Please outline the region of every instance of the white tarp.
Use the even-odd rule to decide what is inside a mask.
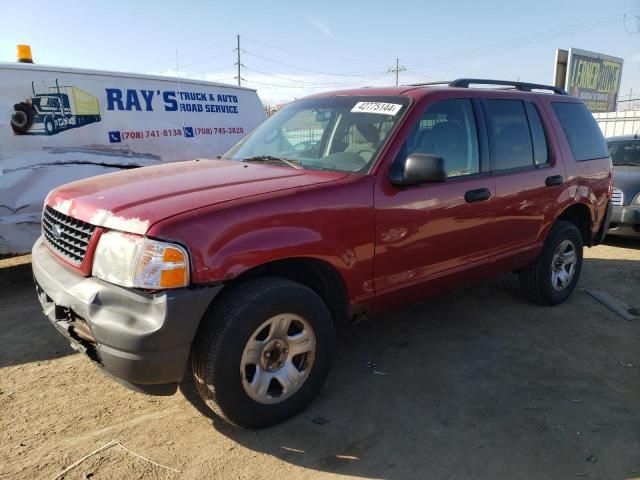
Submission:
[[[121,169],[198,158],[216,158],[264,120],[265,112],[254,90],[213,83],[162,77],[69,69],[22,64],[0,64],[0,254],[28,252],[39,233],[39,223],[44,198],[51,189],[68,182]]]

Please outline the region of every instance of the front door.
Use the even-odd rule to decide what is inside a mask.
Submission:
[[[437,101],[426,107],[420,119],[408,136],[394,166],[411,153],[427,153],[442,156],[447,172],[447,181],[407,187],[396,187],[390,183],[385,173],[381,173],[380,186],[375,193],[375,239],[374,288],[376,292],[376,312],[407,303],[412,303],[456,288],[480,277],[490,261],[490,250],[494,242],[493,207],[495,192],[495,180],[484,170],[477,125],[479,110],[469,98],[457,98]]]

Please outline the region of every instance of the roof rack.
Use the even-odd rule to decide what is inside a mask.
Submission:
[[[559,95],[568,95],[564,89],[554,86],[515,81],[467,78],[461,78],[448,82],[444,81],[414,84],[410,86],[423,86],[447,84],[451,87],[468,88],[472,85],[487,85],[508,86],[520,91],[530,92],[533,90],[547,90]]]

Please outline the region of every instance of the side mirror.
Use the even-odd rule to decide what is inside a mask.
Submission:
[[[445,181],[447,177],[443,158],[432,154],[414,153],[406,158],[403,165],[396,169],[395,173],[390,176],[391,183],[398,186],[402,186],[419,185],[425,183],[440,183]]]

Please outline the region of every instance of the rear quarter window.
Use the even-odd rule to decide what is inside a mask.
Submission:
[[[609,154],[606,142],[593,116],[584,104],[578,103],[553,102],[552,107],[557,117],[569,144],[574,160],[579,161],[583,161],[607,157]]]

